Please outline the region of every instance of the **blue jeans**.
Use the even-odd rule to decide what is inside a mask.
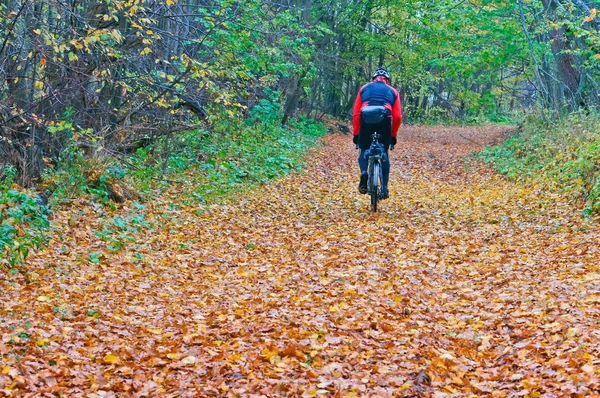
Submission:
[[[389,155],[388,151],[386,149],[386,160],[382,164],[382,170],[383,180],[382,182],[384,187],[387,187],[389,179],[390,166]],[[360,150],[358,161],[360,168],[362,174],[366,174],[368,171],[368,159],[364,156],[365,150],[361,149]]]

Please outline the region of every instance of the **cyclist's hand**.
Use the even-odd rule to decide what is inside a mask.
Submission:
[[[397,138],[395,137],[391,137],[391,145],[394,146],[397,144]]]
[[[357,145],[358,144],[358,140],[359,136],[358,135],[354,135],[353,138],[353,143]]]

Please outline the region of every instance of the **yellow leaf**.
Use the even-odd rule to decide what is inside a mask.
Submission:
[[[228,361],[233,362],[240,360],[242,357],[240,353],[238,353],[231,355],[228,359]]]
[[[485,336],[481,339],[481,343],[478,349],[480,352],[488,350],[491,346],[491,342],[490,341],[492,337],[490,334],[489,336]]]
[[[10,367],[6,366],[2,368],[2,373],[4,374],[8,374],[10,370]]]
[[[79,41],[75,40],[71,40],[70,43],[75,49],[79,49],[77,50],[83,49],[83,46]]]
[[[278,362],[280,358],[278,350],[276,347],[269,347],[271,348],[266,348],[262,350],[262,356],[267,360],[272,363]]]
[[[598,9],[594,8],[590,10],[590,15],[583,20],[586,22],[591,22],[596,18],[597,14],[597,10]]]
[[[118,42],[120,42],[122,39],[122,37],[119,31],[115,29],[114,28],[111,32],[111,36]]]
[[[106,363],[115,364],[119,363],[119,357],[115,355],[111,354],[107,354],[104,359]]]
[[[453,394],[454,394],[459,390],[457,390],[450,385],[448,385],[444,387],[444,391],[445,390],[450,393]]]
[[[40,346],[38,347],[43,347],[43,346],[48,344],[49,342],[49,340],[47,339],[39,339],[36,341],[36,345]]]
[[[176,353],[168,353],[167,356],[167,358],[172,359],[177,359],[179,355]]]
[[[33,32],[34,33],[38,35],[42,34],[40,33],[42,32],[38,29],[34,29]]]
[[[452,382],[457,385],[461,386],[465,384],[464,383],[463,379],[457,376],[455,376],[452,378]]]
[[[48,296],[43,295],[38,297],[37,296],[37,301],[44,302],[49,301],[51,298]]]

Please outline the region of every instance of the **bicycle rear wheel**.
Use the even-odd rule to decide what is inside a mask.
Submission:
[[[381,167],[379,163],[374,163],[372,169],[372,173],[369,179],[370,180],[369,191],[371,199],[371,212],[377,212],[377,208],[379,197],[379,187],[381,183]]]

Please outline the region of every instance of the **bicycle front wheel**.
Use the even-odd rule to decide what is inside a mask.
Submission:
[[[371,199],[371,212],[377,212],[377,208],[379,197],[379,189],[381,182],[380,180],[381,176],[381,167],[379,163],[373,163],[372,174],[370,180],[371,183],[369,187],[369,191]]]

